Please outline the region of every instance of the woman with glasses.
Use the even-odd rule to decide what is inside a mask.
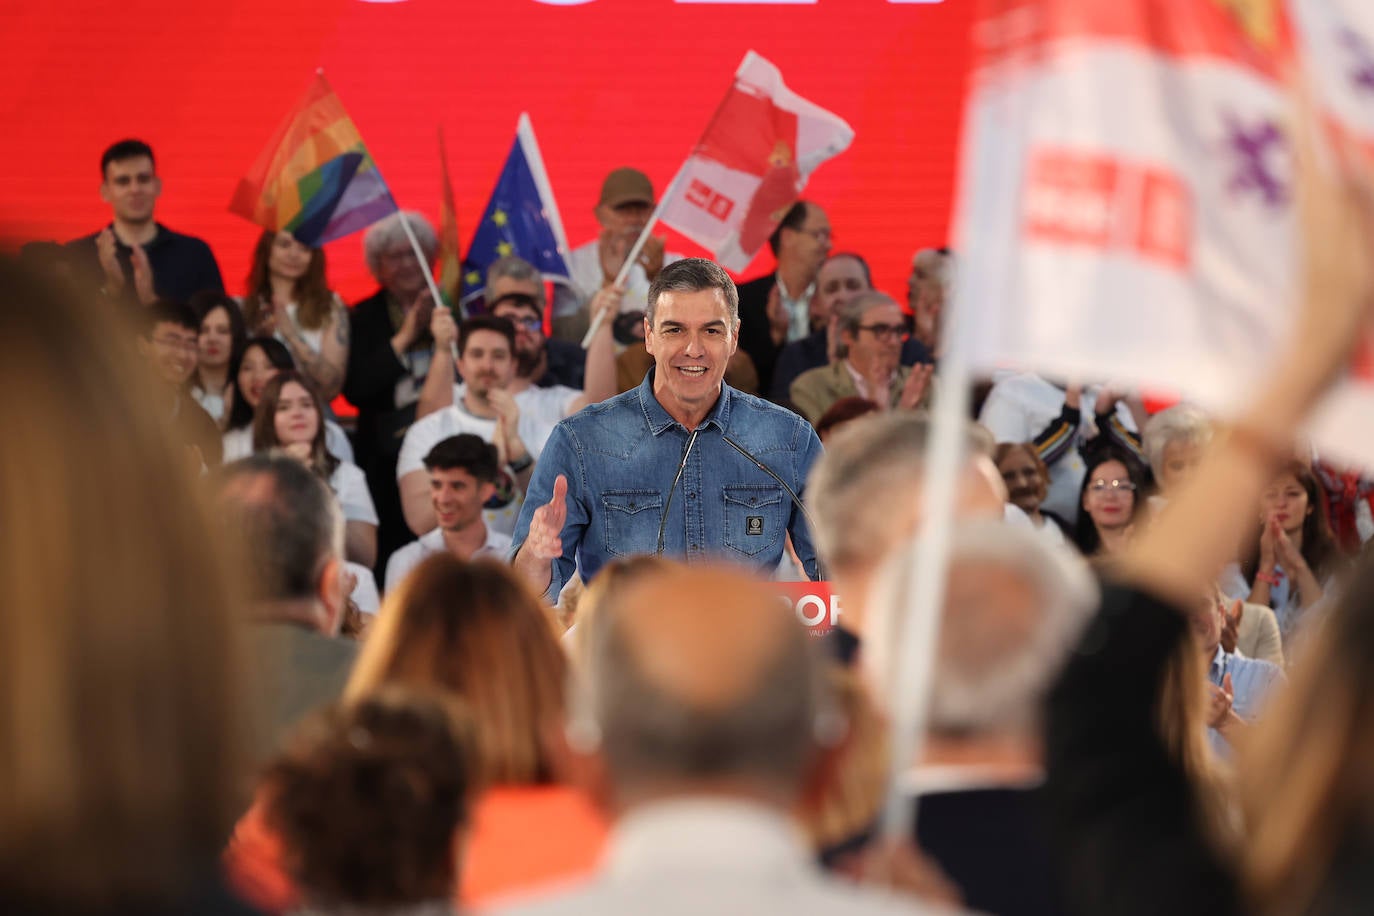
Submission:
[[[931,391],[932,365],[900,366],[901,349],[908,332],[900,307],[889,296],[876,290],[858,294],[837,308],[839,345],[837,359],[828,365],[802,373],[790,386],[790,397],[794,408],[814,425],[839,399],[857,396],[873,402],[883,409],[913,409],[928,404]]]
[[[1074,540],[1084,556],[1090,558],[1105,558],[1120,553],[1129,541],[1138,508],[1144,501],[1137,498],[1144,486],[1144,472],[1128,452],[1109,447],[1095,453],[1088,461],[1088,469],[1080,489],[1079,508]]]

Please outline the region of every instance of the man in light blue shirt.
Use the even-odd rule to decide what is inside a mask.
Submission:
[[[797,414],[730,388],[722,382],[726,366],[738,345],[738,294],[733,282],[716,263],[691,257],[666,266],[651,286],[645,320],[646,346],[656,363],[638,388],[589,407],[558,424],[540,456],[513,537],[515,566],[532,586],[554,598],[576,570],[586,582],[611,558],[660,553],[693,563],[724,560],[768,571],[778,566],[788,533],[809,577],[817,577],[815,551],[802,512],[792,498],[802,496],[808,472],[822,450],[812,427]]]
[[[1210,744],[1221,756],[1229,756],[1229,739],[1257,718],[1268,698],[1272,688],[1284,681],[1283,670],[1273,663],[1225,651],[1220,643],[1225,607],[1214,595],[1208,594],[1193,610],[1190,619],[1196,638],[1209,666],[1208,671],[1210,701],[1208,719]]]

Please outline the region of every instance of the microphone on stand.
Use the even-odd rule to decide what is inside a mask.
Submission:
[[[759,469],[776,481],[784,490],[790,498],[792,503],[802,514],[806,521],[813,538],[816,527],[812,517],[804,504],[790,486],[771,468],[727,435],[722,435],[722,439]],[[820,558],[816,556],[817,581],[824,581],[825,577]]]
[[[679,483],[689,456],[698,434],[698,430],[694,429],[687,442],[681,457],[679,465],[669,490],[659,524],[657,539],[656,555],[663,555],[666,524],[675,490]]]

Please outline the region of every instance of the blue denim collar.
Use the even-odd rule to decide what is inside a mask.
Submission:
[[[674,427],[685,429],[678,421],[674,419],[658,401],[653,390],[656,366],[651,366],[638,390],[638,396],[646,421],[653,436],[657,437],[667,430]],[[720,395],[701,425],[701,429],[713,425],[723,434],[728,428],[733,391],[729,385],[722,381]]]

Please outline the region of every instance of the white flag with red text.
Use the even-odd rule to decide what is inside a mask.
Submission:
[[[707,249],[726,268],[737,272],[745,268],[794,202],[798,200],[809,176],[821,163],[843,151],[851,143],[855,133],[843,119],[788,90],[777,67],[751,50],[736,71],[734,82],[693,151],[680,170],[663,202],[660,220]]]
[[[956,340],[978,369],[1015,365],[1066,378],[1106,380],[1180,394],[1221,412],[1235,405],[1269,369],[1294,315],[1298,265],[1291,142],[1292,94],[1283,77],[1294,60],[1321,76],[1310,79],[1323,114],[1356,130],[1374,128],[1374,58],[1366,54],[1372,21],[1362,0],[1075,0],[982,0],[975,28],[975,66],[966,103],[956,239],[962,255]],[[1353,430],[1348,423],[1319,422],[1317,444],[1335,456],[1374,464],[1374,421]],[[1373,390],[1353,395],[1374,420]]]

